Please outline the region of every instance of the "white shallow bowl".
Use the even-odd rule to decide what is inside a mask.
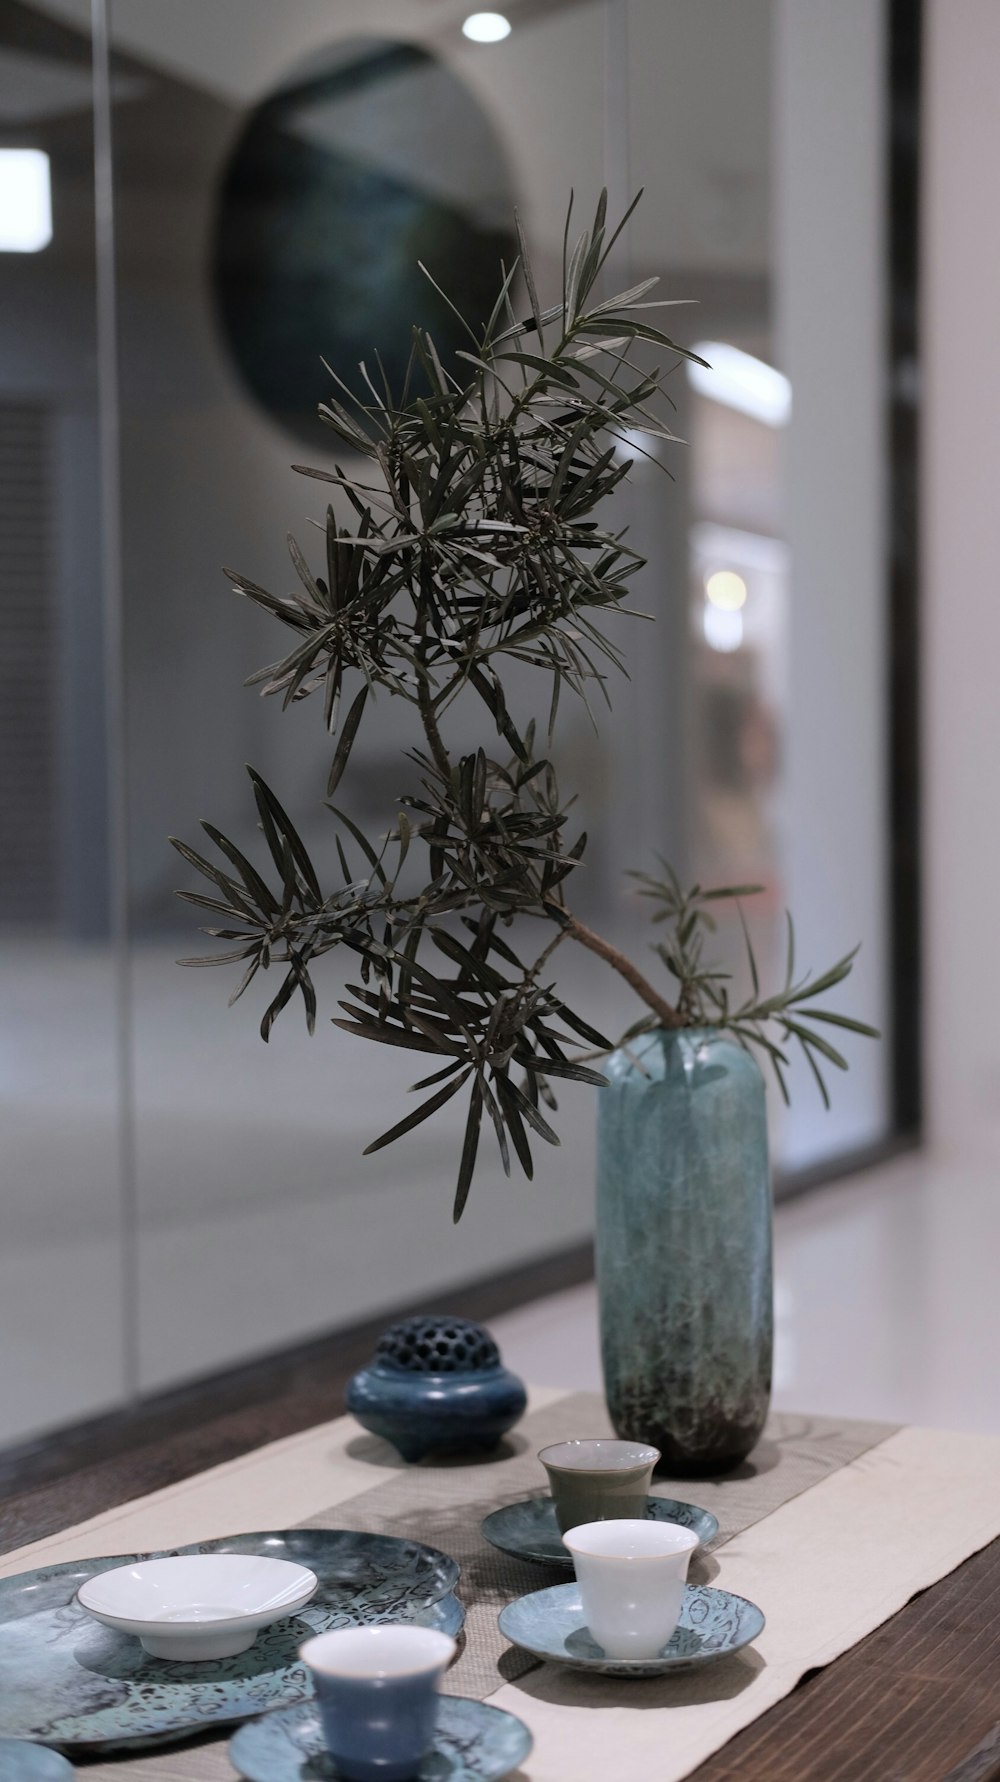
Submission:
[[[81,1606],[103,1624],[139,1638],[144,1649],[153,1656],[180,1661],[219,1659],[233,1656],[251,1647],[260,1628],[293,1614],[310,1600],[319,1586],[314,1572],[292,1562],[253,1555],[200,1554],[154,1559],[112,1569],[89,1579],[76,1594]]]

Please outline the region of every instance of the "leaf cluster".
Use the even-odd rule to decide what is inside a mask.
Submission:
[[[527,893],[517,888],[526,877],[539,904],[563,861],[544,845],[560,818],[548,810],[543,761],[534,769],[507,771],[478,753],[463,758],[447,788],[428,763],[427,797],[409,802],[422,815],[415,826],[403,812],[378,853],[344,811],[335,812],[350,847],[360,849],[366,866],[353,870],[340,832],[335,838],[344,887],[325,898],[306,850],[287,814],[258,774],[250,770],[262,830],[280,883],[272,887],[243,852],[209,822],[202,825],[226,864],[224,868],[172,837],[180,855],[213,883],[215,896],[182,890],[184,899],[228,921],[205,932],[236,945],[223,953],[183,960],[189,966],[243,963],[244,971],[230,1002],[241,997],[261,968],[286,967],[280,988],[261,1019],[261,1035],[267,1041],[275,1018],[299,991],[311,1031],[316,1018],[316,996],[309,967],[317,957],[339,945],[359,956],[361,983],[350,984],[335,1025],[358,1037],[441,1057],[443,1066],[412,1087],[435,1092],[367,1148],[371,1152],[409,1132],[468,1085],[470,1098],[455,1200],[456,1220],[467,1201],[484,1114],[495,1128],[503,1168],[510,1173],[512,1149],[529,1178],[533,1170],[529,1134],[559,1143],[540,1105],[556,1106],[549,1079],[557,1077],[601,1085],[603,1077],[566,1054],[581,1038],[606,1050],[610,1042],[536,980],[546,955],[527,965],[496,929]],[[435,874],[419,894],[400,894],[398,883],[413,836],[426,840]],[[449,976],[429,967],[417,955],[426,940],[448,964]],[[527,787],[535,800],[536,828],[517,823]],[[483,874],[494,874],[495,890],[474,876],[477,855]],[[460,919],[464,940],[447,919],[469,909]]]
[[[414,815],[416,832],[427,845],[431,896],[436,909],[445,898],[451,908],[477,903],[498,915],[546,914],[557,888],[581,859],[587,838],[582,833],[568,851],[563,850],[562,833],[573,798],[562,806],[555,772],[549,759],[533,759],[533,729],[530,725],[524,740],[527,758],[500,765],[481,749],[460,758],[456,768],[446,772],[421,751],[411,757],[423,773],[420,793],[401,800]]]
[[[471,1087],[455,1197],[454,1218],[460,1217],[469,1193],[484,1113],[493,1124],[505,1173],[511,1173],[511,1146],[528,1178],[534,1174],[529,1133],[558,1145],[558,1136],[541,1112],[541,1102],[557,1107],[549,1079],[558,1077],[601,1086],[604,1077],[566,1055],[581,1036],[606,1048],[608,1042],[557,998],[552,987],[538,986],[534,973],[496,932],[496,917],[486,913],[479,921],[463,919],[471,941],[431,923],[427,930],[436,949],[457,969],[449,976],[430,970],[405,951],[397,959],[395,986],[384,979],[377,993],[360,986],[347,987],[353,1000],[340,1003],[346,1015],[334,1023],[353,1035],[443,1057],[445,1065],[413,1085],[415,1092],[434,1087],[434,1094],[368,1146],[366,1155],[399,1138],[440,1109],[460,1088]]]
[[[786,1073],[790,1064],[789,1050],[796,1046],[809,1065],[825,1107],[831,1106],[823,1065],[846,1071],[848,1062],[822,1029],[832,1027],[877,1039],[877,1029],[852,1017],[816,1005],[816,1000],[844,982],[850,974],[859,948],[852,950],[821,975],[796,973],[794,923],[786,911],[786,958],[783,984],[766,996],[762,991],[758,966],[741,902],[760,893],[763,887],[751,885],[705,889],[698,885],[685,890],[668,862],[661,861],[662,877],[639,872],[630,874],[638,883],[639,895],[653,902],[652,922],[667,926],[668,936],[653,943],[654,950],[677,984],[677,1006],[688,1026],[713,1026],[730,1030],[746,1047],[758,1047],[770,1060],[785,1103],[789,1101]],[[743,997],[733,997],[733,974],[706,960],[706,946],[716,927],[714,910],[722,901],[736,905],[742,929],[751,992]],[[629,1037],[651,1025],[645,1020],[631,1030]]]
[[[290,594],[274,595],[239,573],[227,572],[235,590],[292,629],[296,641],[283,657],[256,672],[250,681],[289,704],[323,687],[327,725],[336,730],[344,676],[357,670],[369,691],[378,686],[439,713],[463,686],[470,685],[487,704],[500,732],[511,736],[496,660],[506,655],[551,673],[554,699],[563,683],[585,697],[588,681],[602,686],[609,666],[622,667],[620,655],[600,629],[600,613],[620,606],[642,558],[591,515],[624,479],[644,439],[674,439],[658,405],[666,375],[680,359],[695,356],[650,322],[652,278],[603,301],[596,290],[620,230],[608,231],[603,195],[592,226],[570,247],[571,206],[567,218],[561,301],[541,310],[526,252],[503,276],[492,314],[479,328],[460,317],[469,345],[457,355],[470,372],[465,381],[445,372],[431,336],[415,328],[404,388],[394,394],[376,361],[374,377],[361,366],[371,399],[365,403],[331,370],[336,390],[319,412],[350,453],[355,467],[295,468],[337,490],[351,523],[339,524],[331,505],[325,519],[326,564],[315,573],[294,538],[288,543],[299,586]],[[518,274],[529,292],[531,315],[516,320],[511,295]],[[662,357],[654,369],[639,367],[630,356],[638,346]]]

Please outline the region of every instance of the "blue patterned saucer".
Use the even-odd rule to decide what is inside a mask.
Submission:
[[[14,1739],[0,1738],[0,1782],[68,1782],[76,1773],[64,1756],[41,1745]]]
[[[488,1782],[507,1775],[529,1754],[533,1740],[528,1728],[514,1715],[469,1698],[442,1696],[434,1745],[418,1772],[416,1782]],[[340,1774],[326,1750],[321,1724],[314,1702],[308,1701],[248,1723],[231,1739],[227,1754],[234,1769],[249,1782],[335,1782]]]
[[[423,1544],[393,1537],[341,1530],[303,1529],[276,1533],[254,1533],[198,1544],[174,1551],[259,1553],[294,1560],[313,1569],[320,1581],[316,1595],[294,1616],[264,1629],[250,1649],[233,1658],[189,1664],[154,1659],[130,1636],[99,1625],[73,1598],[86,1578],[142,1556],[119,1556],[51,1565],[0,1581],[0,1734],[93,1753],[159,1745],[206,1727],[221,1726],[301,1701],[311,1688],[297,1648],[314,1633],[340,1626],[415,1619],[454,1635],[461,1629],[464,1613],[452,1590],[461,1569],[451,1557]]]
[[[718,1588],[687,1586],[677,1629],[658,1657],[640,1660],[608,1658],[592,1637],[584,1619],[579,1586],[574,1582],[525,1595],[506,1606],[498,1618],[501,1632],[514,1643],[538,1657],[574,1668],[619,1677],[648,1677],[680,1672],[731,1655],[759,1636],[766,1622],[761,1610],[747,1599]]]
[[[552,1498],[544,1495],[504,1506],[488,1515],[481,1524],[481,1531],[486,1540],[499,1549],[523,1559],[572,1569],[572,1559],[562,1540]],[[649,1496],[646,1501],[646,1517],[652,1520],[676,1523],[696,1533],[702,1545],[706,1545],[718,1531],[718,1521],[710,1512],[693,1505],[661,1496]]]

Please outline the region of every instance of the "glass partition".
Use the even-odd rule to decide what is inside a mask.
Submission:
[[[108,693],[101,562],[92,74],[89,30],[49,17],[45,10],[5,1],[0,7],[0,1124],[3,1133],[0,1183],[0,1440],[81,1416],[119,1401],[127,1383],[123,1315],[123,1246],[118,965],[110,939],[111,873],[108,822]]]
[[[882,7],[844,6],[818,43],[781,0],[575,0],[511,9],[511,34],[488,45],[463,36],[461,7],[408,1],[114,0],[109,10],[121,470],[111,501],[121,544],[128,881],[111,886],[97,477],[92,104],[87,0],[7,5],[0,142],[50,156],[53,239],[33,253],[0,252],[8,372],[1,499],[12,515],[3,618],[16,664],[2,684],[5,960],[11,992],[0,1020],[16,1166],[4,1191],[12,1290],[0,1311],[19,1350],[45,1333],[44,1391],[27,1379],[0,1413],[0,1436],[89,1410],[124,1391],[120,1263],[138,1312],[132,1383],[146,1391],[581,1239],[592,1222],[593,1107],[586,1089],[563,1097],[560,1149],[539,1148],[536,1182],[506,1181],[488,1143],[462,1226],[448,1220],[463,1115],[446,1111],[399,1147],[362,1159],[363,1147],[401,1112],[412,1068],[331,1028],[342,981],[331,958],[314,1040],[291,1008],[263,1046],[256,1029],[267,995],[227,1011],[225,973],[178,970],[203,945],[175,887],[193,882],[166,842],[208,818],[252,854],[259,844],[244,763],[263,772],[320,860],[332,861],[324,725],[312,701],[283,713],[242,682],[281,648],[274,627],[230,591],[224,563],[280,593],[290,583],[289,530],[310,550],[324,492],[290,468],[335,456],[314,409],[330,388],[321,355],[346,376],[376,346],[391,366],[415,319],[451,347],[451,319],[415,261],[478,316],[514,254],[513,207],[522,214],[544,298],[557,282],[569,190],[583,218],[607,184],[613,209],[646,192],[608,270],[609,292],[659,272],[677,337],[713,361],[711,378],[672,377],[679,445],[638,458],[616,513],[648,560],[631,603],[656,617],[614,621],[630,667],[596,733],[583,707],[562,710],[558,763],[592,839],[577,891],[583,915],[641,957],[650,936],[622,871],[666,856],[690,879],[760,883],[745,911],[763,973],[783,971],[786,901],[794,900],[810,966],[866,941],[855,1013],[885,1025],[883,815],[886,719],[882,674],[880,430]],[[792,1122],[771,1095],[778,1171],[824,1163],[888,1131],[884,1070],[867,1049],[825,1115],[808,1081],[798,1084]],[[864,351],[853,370],[824,357],[838,292],[810,277],[817,192],[858,256]],[[406,713],[388,707],[361,735],[339,794],[360,823],[376,828],[405,786]],[[581,1008],[609,1031],[634,1017],[629,996],[597,960],[562,949],[559,969]],[[809,706],[830,642],[831,591],[846,577],[862,650],[823,685],[823,729]],[[851,93],[855,138],[832,172],[803,149],[827,83],[831,111]],[[83,1340],[40,1312],[39,1283],[84,1280]],[[111,889],[128,903],[128,1033],[115,1011]],[[837,379],[862,444],[819,451]],[[843,494],[868,478],[852,555],[839,528]],[[718,933],[723,958],[745,970],[737,918]],[[822,752],[837,733],[850,738],[840,781]],[[823,784],[830,836],[816,820],[811,784]],[[126,1114],[134,1121],[134,1158],[118,1142]]]

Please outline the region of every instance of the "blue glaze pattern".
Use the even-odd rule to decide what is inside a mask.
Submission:
[[[658,1446],[664,1470],[675,1475],[720,1472],[740,1462],[754,1447],[764,1426],[770,1397],[772,1350],[772,1223],[764,1083],[757,1065],[736,1040],[712,1028],[653,1032],[612,1055],[605,1067],[607,1085],[598,1092],[598,1180],[596,1250],[605,1392],[616,1434]]]
[[[204,1727],[219,1726],[297,1702],[312,1690],[297,1648],[311,1635],[334,1627],[410,1619],[456,1635],[465,1615],[452,1590],[461,1569],[452,1558],[418,1542],[341,1530],[306,1529],[242,1535],[193,1545],[172,1551],[259,1553],[308,1565],[321,1580],[317,1595],[294,1616],[265,1628],[248,1651],[228,1659],[187,1664],[153,1658],[130,1636],[101,1626],[73,1600],[80,1583],[102,1571],[156,1555],[127,1555],[60,1564],[0,1580],[0,1734],[90,1751],[167,1742]]]
[[[562,1540],[552,1498],[545,1496],[520,1501],[503,1507],[489,1514],[480,1525],[485,1539],[500,1550],[529,1561],[572,1569],[572,1559]],[[708,1511],[684,1502],[654,1495],[646,1498],[646,1519],[678,1524],[695,1532],[703,1546],[712,1540],[718,1531],[718,1519]]]
[[[416,1782],[493,1782],[516,1768],[530,1752],[533,1738],[525,1725],[511,1714],[467,1698],[443,1696],[441,1701],[434,1747],[419,1770]],[[336,1782],[338,1773],[324,1745],[322,1728],[314,1702],[308,1701],[295,1708],[268,1715],[241,1728],[228,1745],[228,1755],[233,1768],[249,1782]]]
[[[731,1655],[758,1637],[765,1624],[763,1613],[754,1603],[724,1590],[697,1586],[686,1587],[678,1628],[658,1658],[638,1660],[608,1658],[592,1637],[584,1617],[579,1587],[575,1582],[523,1596],[505,1607],[498,1619],[501,1632],[514,1643],[538,1657],[577,1669],[623,1678],[639,1678],[679,1673]]]
[[[15,1739],[0,1738],[0,1782],[68,1782],[76,1773],[64,1756],[43,1746]]]
[[[380,1339],[372,1363],[353,1377],[347,1390],[346,1406],[363,1427],[390,1442],[406,1461],[415,1462],[432,1453],[478,1452],[492,1449],[525,1411],[527,1396],[523,1382],[503,1366],[495,1341],[483,1327],[463,1319],[437,1316],[408,1318],[389,1328]]]

